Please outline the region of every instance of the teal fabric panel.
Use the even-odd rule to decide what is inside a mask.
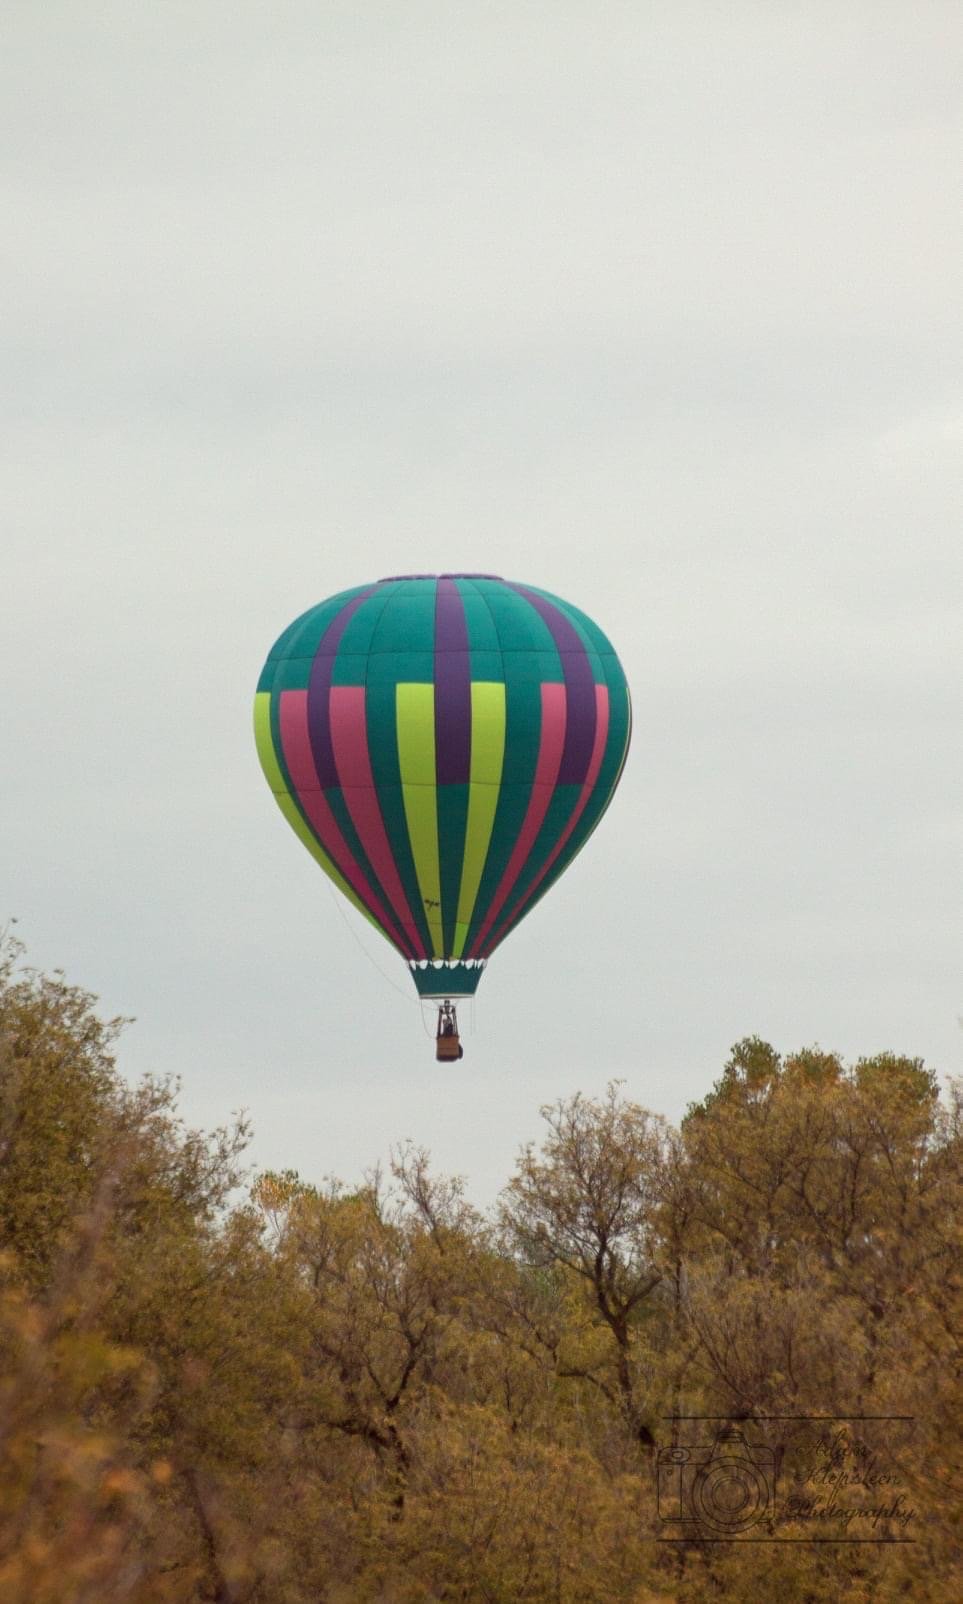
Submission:
[[[374,782],[386,832],[408,903],[427,952],[431,953],[432,945],[411,848],[401,782],[397,742],[395,682],[386,677],[373,684],[369,681],[366,692],[369,754]]]
[[[375,629],[370,648],[373,653],[434,651],[435,580],[403,581],[394,589]]]
[[[439,785],[436,790],[439,848],[439,857],[444,947],[445,955],[451,955],[454,946],[456,917],[464,858],[468,808],[469,787],[467,783]]]

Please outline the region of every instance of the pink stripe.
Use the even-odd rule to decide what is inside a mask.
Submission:
[[[603,758],[608,733],[610,709],[608,689],[606,685],[596,684],[596,731],[588,771],[577,802],[563,832],[548,858],[523,896],[491,940],[486,945],[483,956],[487,957],[507,932],[507,928],[516,921],[559,856],[570,838],[585,808],[597,781]]]
[[[352,853],[321,789],[312,751],[308,726],[308,691],[287,690],[280,693],[280,727],[282,750],[297,798],[318,838],[342,875],[401,951],[413,957],[409,943],[386,912]]]
[[[386,894],[394,913],[419,957],[427,956],[422,938],[413,918],[400,878],[385,828],[371,769],[366,724],[366,692],[363,686],[340,686],[331,688],[329,695],[330,727],[338,779],[351,818],[368,859]]]
[[[541,827],[555,788],[564,745],[566,724],[566,686],[561,683],[543,683],[541,687],[542,699],[541,734],[535,777],[524,822],[508,863],[483,924],[472,945],[472,954],[477,955],[517,880],[525,860]]]

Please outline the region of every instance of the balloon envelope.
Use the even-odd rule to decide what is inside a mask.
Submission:
[[[544,590],[487,575],[452,575],[388,578],[338,594],[310,609],[284,631],[267,658],[255,699],[255,730],[261,764],[279,806],[301,840],[335,883],[409,962],[416,985],[424,997],[473,994],[488,957],[563,871],[585,842],[612,798],[628,749],[632,716],[626,678],[609,640],[585,614]]]

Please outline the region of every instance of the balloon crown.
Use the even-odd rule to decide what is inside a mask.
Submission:
[[[436,574],[432,573],[393,575],[382,578],[378,583],[385,583],[412,580],[441,579],[483,579],[501,581],[502,576],[485,573],[473,573],[459,572]]]

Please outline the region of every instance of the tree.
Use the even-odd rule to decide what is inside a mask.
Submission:
[[[244,1192],[244,1120],[207,1134],[184,1128],[173,1082],[125,1083],[113,1060],[120,1021],[100,1021],[93,998],[64,981],[23,970],[9,941],[0,953],[0,1596],[14,1604],[368,1604],[517,1604],[691,1604],[706,1598],[810,1604],[949,1604],[963,1593],[959,1536],[961,1108],[919,1060],[883,1053],[849,1064],[815,1047],[782,1056],[755,1037],[738,1043],[714,1088],[675,1132],[613,1085],[601,1100],[575,1096],[546,1108],[543,1146],[525,1148],[493,1219],[471,1208],[461,1181],[433,1174],[427,1154],[409,1145],[355,1186],[267,1171]],[[857,1413],[915,1417],[874,1441],[873,1475],[894,1476],[915,1509],[912,1546],[704,1544],[697,1527],[667,1546],[652,1449],[707,1429],[684,1416],[719,1416],[778,1463],[778,1480],[760,1528],[805,1538],[811,1424],[772,1417]],[[867,1480],[846,1493],[883,1536],[899,1525]],[[856,1422],[831,1445],[833,1454],[864,1449]]]
[[[653,1225],[667,1143],[665,1122],[624,1099],[618,1084],[612,1082],[602,1102],[576,1096],[541,1110],[550,1132],[539,1157],[530,1144],[521,1155],[516,1174],[506,1190],[502,1218],[507,1241],[525,1263],[543,1267],[560,1266],[581,1280],[593,1308],[611,1336],[611,1360],[619,1397],[627,1425],[640,1444],[651,1449],[655,1441],[633,1362],[633,1336],[664,1273]]]

